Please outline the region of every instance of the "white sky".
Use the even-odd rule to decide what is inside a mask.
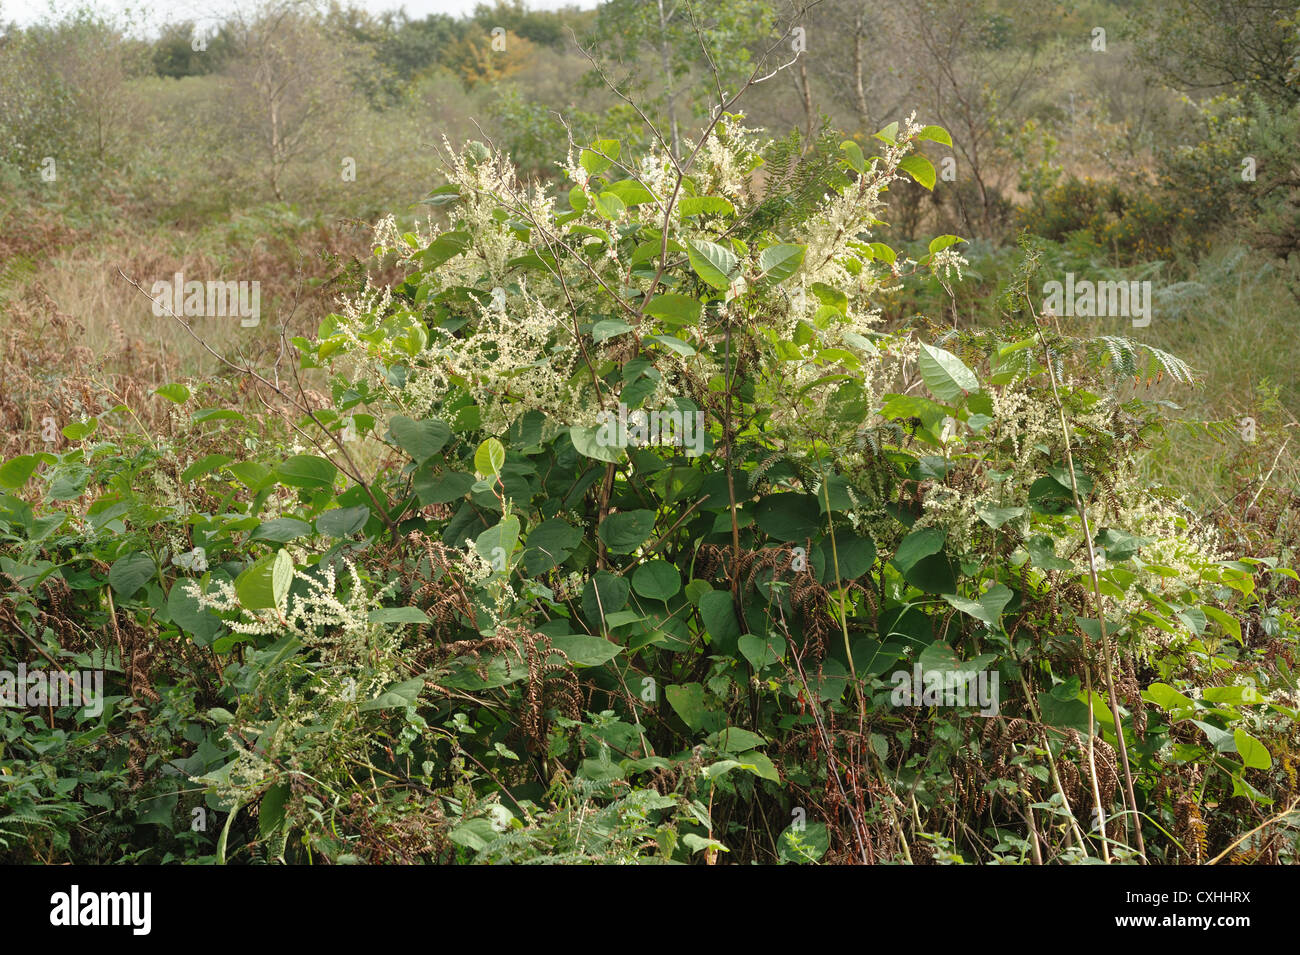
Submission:
[[[59,12],[87,6],[104,13],[131,15],[131,19],[154,25],[175,20],[194,20],[200,23],[211,23],[234,9],[250,9],[256,4],[248,0],[0,0],[0,23],[16,22],[21,26],[43,19],[52,11]],[[404,7],[413,20],[434,13],[462,14],[470,13],[480,0],[352,0],[353,4],[375,13]],[[526,6],[535,9],[554,9],[566,6],[577,6],[586,9],[594,8],[599,0],[525,0]]]

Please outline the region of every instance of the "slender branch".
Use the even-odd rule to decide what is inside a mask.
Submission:
[[[1134,827],[1138,851],[1143,863],[1147,862],[1140,814],[1136,800],[1124,731],[1118,704],[1105,611],[1096,566],[1096,556],[1086,509],[1079,492],[1072,453],[1070,434],[1058,388],[1050,349],[1030,296],[1025,296],[1045,353],[1045,360],[1064,441],[1064,451],[1074,505],[1080,518],[1083,535],[1087,548],[1088,568],[1098,620],[1102,658],[1111,714],[1113,719],[1124,776],[1125,795],[1129,807],[1134,814]],[[1104,820],[1098,796],[1099,823],[1102,827],[1103,851],[1106,851]],[[1089,686],[1089,705],[1091,719],[1092,694]],[[1096,774],[1093,770],[1093,785],[1097,785]],[[1093,735],[1090,723],[1090,749]]]
[[[269,389],[303,415],[309,418],[333,444],[348,467],[342,469],[346,475],[364,490],[391,533],[396,535],[397,529],[384,506],[375,494],[340,438],[322,423],[311,408],[257,372],[250,366],[237,365],[215,350],[200,336],[196,333],[191,325],[173,311],[170,306],[164,306],[168,315],[177,321],[200,346],[223,365],[240,374],[247,376]],[[139,283],[118,269],[118,275],[151,301],[157,301]],[[328,453],[318,439],[305,433],[292,422],[288,423],[324,454]],[[264,402],[269,409],[271,404]]]

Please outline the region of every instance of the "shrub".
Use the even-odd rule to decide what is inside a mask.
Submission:
[[[568,192],[523,184],[506,157],[470,143],[428,201],[447,221],[402,233],[390,217],[376,229],[376,255],[403,279],[355,289],[313,335],[284,341],[298,361],[243,374],[287,424],[271,431],[177,383],[160,391],[177,405],[175,438],[107,436],[94,419],[65,428],[68,451],[20,456],[0,467],[7,635],[110,668],[113,704],[97,718],[69,707],[48,713],[48,734],[8,736],[29,788],[1,825],[48,858],[85,857],[76,845],[39,841],[53,820],[109,815],[124,829],[122,850],[148,857],[352,861],[1079,861],[1091,857],[1202,862],[1230,850],[1250,859],[1292,860],[1296,838],[1270,808],[1295,794],[1294,601],[1277,586],[1297,579],[1274,558],[1234,554],[1172,494],[1143,480],[1140,450],[1162,431],[1159,404],[1124,396],[1120,384],[1192,376],[1175,356],[1117,337],[1075,341],[1036,321],[1030,292],[1040,252],[1028,246],[996,329],[924,340],[915,328],[884,332],[877,300],[918,271],[951,285],[964,267],[955,236],[938,236],[916,260],[874,239],[886,188],[905,177],[932,186],[935,171],[913,148],[948,134],[910,121],[883,130],[878,158],[848,142],[812,192],[797,168],[763,178],[764,158],[785,155],[723,114],[685,160],[603,138],[567,155]],[[69,732],[125,774],[58,787],[37,771],[66,758],[41,747]],[[212,834],[171,825],[215,811]],[[953,690],[977,676],[979,699],[938,693]]]

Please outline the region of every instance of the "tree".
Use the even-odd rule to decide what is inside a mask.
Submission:
[[[468,85],[473,86],[483,83],[497,83],[519,72],[532,58],[533,44],[528,40],[501,27],[479,30],[472,27],[464,31],[460,40],[442,57],[442,64]]]
[[[285,175],[291,164],[319,150],[345,127],[358,99],[354,86],[358,64],[367,60],[358,45],[296,3],[280,1],[268,5],[252,19],[231,21],[232,54],[222,71],[225,91],[223,110],[225,128],[231,135],[245,137],[255,144],[256,160],[273,195],[283,201]]]
[[[571,10],[529,10],[522,0],[497,0],[493,6],[482,3],[476,5],[472,20],[477,26],[489,29],[500,27],[523,38],[536,45],[559,48],[566,44],[570,28],[577,17],[588,16]]]
[[[1275,102],[1300,102],[1300,85],[1296,84],[1297,45],[1297,15],[1295,5],[1278,4],[1269,0],[1171,0],[1151,5],[1144,13],[1143,50],[1146,58],[1173,87],[1184,90],[1244,87]]]
[[[229,38],[224,30],[206,31],[190,20],[164,24],[161,28],[158,39],[154,42],[152,59],[155,72],[161,76],[176,78],[209,74],[218,71],[229,52]]]
[[[834,104],[845,107],[853,118],[860,133],[869,134],[884,126],[886,116],[897,115],[903,104],[903,84],[896,79],[898,70],[877,54],[897,31],[896,7],[871,0],[823,0],[808,10],[809,65],[814,79],[820,79],[822,93]]]
[[[124,154],[135,133],[141,106],[129,88],[129,81],[148,72],[147,46],[126,37],[128,23],[109,20],[83,8],[56,24],[42,23],[10,36],[0,48],[0,153],[21,164],[32,164],[45,158],[85,160],[101,167]]]
[[[962,180],[969,177],[979,206],[974,210],[963,210],[966,230],[986,236],[994,235],[1001,193],[1014,173],[1013,164],[1005,161],[1009,133],[1021,127],[1035,83],[1045,75],[1044,59],[1031,34],[1012,44],[1008,24],[1033,24],[1042,7],[1022,0],[1000,3],[995,0],[962,0],[957,4],[921,0],[901,7],[897,37],[918,80],[914,88],[924,113],[951,131]]]
[[[595,29],[585,45],[618,62],[625,75],[613,82],[622,89],[647,91],[640,103],[643,109],[658,113],[676,156],[682,148],[684,118],[702,118],[728,88],[734,89],[751,70],[753,53],[764,49],[782,34],[777,23],[798,18],[795,4],[775,4],[758,0],[718,0],[697,6],[686,0],[612,0],[601,7]],[[697,74],[707,73],[714,88],[700,100],[683,102],[686,90],[703,86],[693,82]],[[597,74],[608,73],[603,64],[592,72]],[[588,78],[598,83],[599,75]]]
[[[378,56],[380,62],[401,80],[411,80],[425,75],[442,61],[443,54],[459,42],[464,30],[463,25],[447,15],[435,14],[416,21],[407,20],[402,13],[391,21],[389,32],[380,40]]]

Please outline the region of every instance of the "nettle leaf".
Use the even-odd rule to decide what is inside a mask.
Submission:
[[[969,393],[978,392],[980,386],[974,373],[956,355],[921,342],[917,365],[927,387],[939,400],[951,403],[959,400]]]
[[[611,513],[598,527],[598,535],[612,553],[630,553],[643,544],[649,537],[655,525],[656,516],[654,511],[645,509]]]
[[[729,288],[738,272],[740,263],[736,255],[721,245],[712,242],[699,240],[689,240],[688,245],[688,257],[692,268],[698,277],[710,287],[720,290],[725,290]]]
[[[294,575],[294,563],[288,553],[282,549],[273,554],[265,556],[256,561],[236,578],[234,586],[240,603],[244,608],[250,610],[277,609],[288,594]]]
[[[804,245],[778,244],[763,250],[759,257],[759,267],[763,277],[772,283],[779,284],[794,275],[802,264],[807,249]]]
[[[399,415],[391,419],[389,425],[389,433],[395,443],[410,455],[415,464],[422,464],[441,451],[450,439],[451,431],[447,424],[435,418],[417,421],[405,416]]]

